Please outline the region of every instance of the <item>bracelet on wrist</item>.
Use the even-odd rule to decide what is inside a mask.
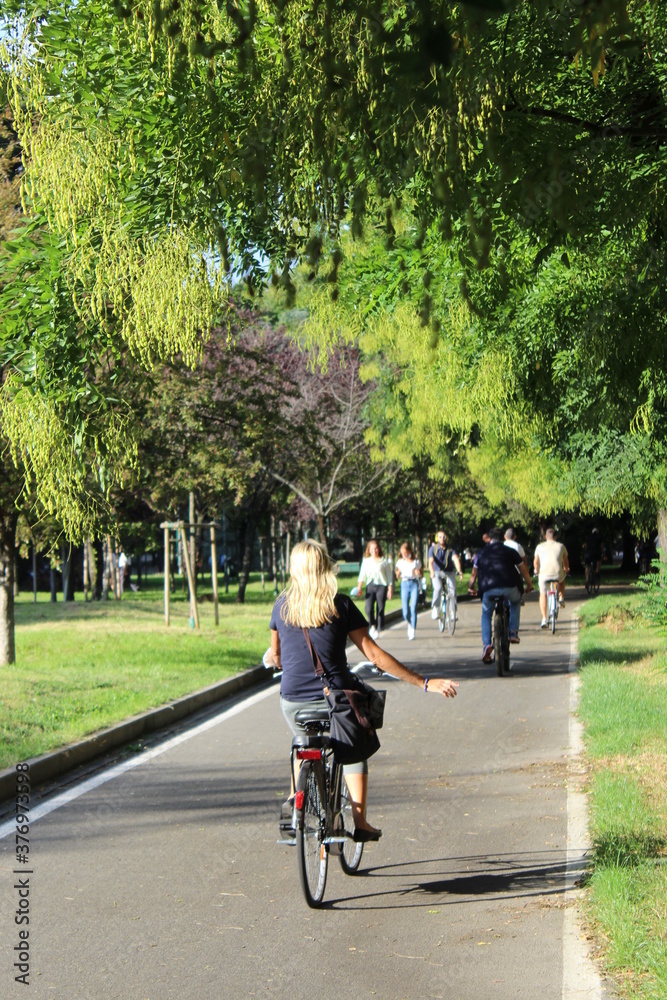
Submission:
[[[427,676],[424,680],[424,693],[427,693],[429,679]]]

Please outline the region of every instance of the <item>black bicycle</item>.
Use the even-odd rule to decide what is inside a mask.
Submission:
[[[291,749],[290,762],[295,791],[292,822],[300,882],[307,904],[314,908],[322,905],[327,879],[329,854],[337,855],[344,873],[351,875],[358,871],[364,844],[353,841],[354,824],[348,790],[343,777],[342,766],[335,762],[329,736],[329,714],[327,709],[303,709],[296,714],[296,721],[305,728],[305,733],[294,736]],[[296,775],[297,761],[301,765]]]
[[[495,600],[493,619],[493,643],[497,676],[507,676],[511,673],[510,660],[509,604],[503,596],[497,596]]]
[[[600,584],[600,574],[596,562],[586,562],[586,579],[585,584],[587,593],[591,596],[596,594],[599,592]]]

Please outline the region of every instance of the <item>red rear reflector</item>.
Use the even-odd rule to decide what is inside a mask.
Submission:
[[[300,760],[322,760],[322,749],[298,749],[296,752],[296,757]]]
[[[295,795],[295,807],[297,811],[302,811],[304,803],[304,791],[297,791]]]

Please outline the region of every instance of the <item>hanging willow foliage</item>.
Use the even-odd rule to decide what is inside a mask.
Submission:
[[[96,531],[104,500],[110,488],[123,482],[129,470],[135,469],[137,464],[137,447],[130,420],[111,411],[97,428],[80,425],[74,428],[66,423],[54,402],[17,385],[8,380],[0,393],[0,427],[7,440],[14,463],[26,469],[26,492],[33,492],[41,509],[62,522],[67,538],[77,542]],[[91,481],[88,462],[94,455],[96,459],[97,473],[96,481]]]

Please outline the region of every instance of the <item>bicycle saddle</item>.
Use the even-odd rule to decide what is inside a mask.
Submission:
[[[326,723],[328,727],[329,719],[329,711],[324,707],[319,709],[303,709],[298,711],[295,716],[295,721],[301,725],[305,725],[309,723]]]

